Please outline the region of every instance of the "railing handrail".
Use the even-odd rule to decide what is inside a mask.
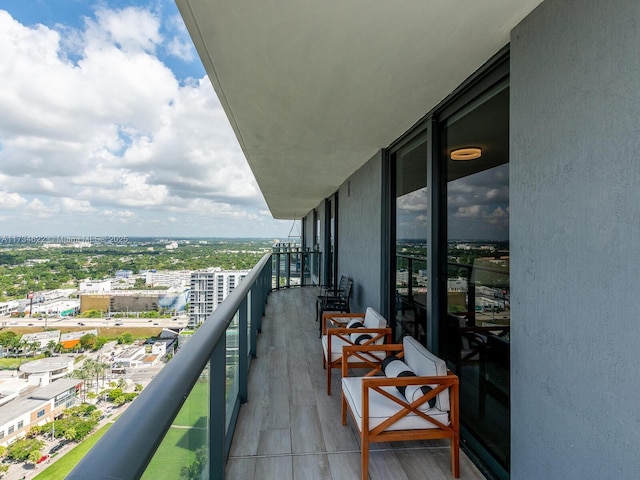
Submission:
[[[68,480],[85,480],[89,478],[100,480],[131,480],[140,478],[199,377],[202,371],[209,361],[216,346],[223,337],[233,318],[252,287],[271,258],[271,253],[267,253],[214,311],[193,335],[188,344],[188,348],[180,349],[171,361],[167,364],[96,444],[84,457],[66,478]]]

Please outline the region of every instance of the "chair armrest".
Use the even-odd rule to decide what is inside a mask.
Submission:
[[[330,328],[326,331],[328,351],[331,352],[331,347],[332,337],[337,337],[351,345],[355,345],[352,341],[350,335],[354,333],[364,334],[368,333],[372,335],[372,338],[368,340],[363,344],[358,346],[366,346],[370,345],[384,337],[387,344],[391,339],[391,328],[387,327],[383,328],[364,328],[360,327],[356,328],[336,327],[338,328]]]
[[[350,313],[328,312],[324,312],[321,319],[322,323],[321,325],[322,329],[322,334],[326,334],[328,326],[347,325],[333,319],[336,318],[347,318],[351,319],[360,318],[364,319],[365,313]]]
[[[342,377],[348,377],[348,371],[349,367],[348,360],[350,356],[354,356],[368,363],[371,357],[363,354],[374,352],[386,352],[386,356],[395,355],[400,359],[404,356],[402,344],[384,343],[386,344],[375,344],[353,345],[343,346]],[[375,375],[382,372],[381,362],[377,362],[375,366],[371,361],[371,370],[365,375],[366,377]],[[392,329],[388,328],[386,329],[390,331]]]

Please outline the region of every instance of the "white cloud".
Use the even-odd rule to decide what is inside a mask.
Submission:
[[[0,227],[4,232],[19,227],[39,228],[64,226],[66,235],[73,230],[91,229],[87,234],[97,234],[97,229],[126,222],[143,232],[153,225],[156,230],[147,234],[162,234],[161,223],[189,226],[191,235],[212,234],[204,229],[217,230],[218,235],[228,234],[214,225],[202,225],[201,218],[251,222],[251,229],[261,222],[273,222],[266,211],[264,201],[208,79],[179,79],[157,55],[163,51],[188,62],[196,56],[179,16],[162,19],[159,13],[140,8],[129,7],[121,10],[97,9],[94,17],[85,19],[83,29],[75,30],[69,26],[24,26],[0,9],[0,179],[5,190],[0,193],[0,208],[12,211],[0,219]],[[46,226],[29,220],[50,218]],[[260,235],[259,231],[244,228],[247,234]]]
[[[5,209],[14,209],[22,206],[27,203],[26,199],[25,199],[16,193],[8,193],[4,191],[0,191],[0,208]]]

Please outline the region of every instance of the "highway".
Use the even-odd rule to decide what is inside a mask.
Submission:
[[[89,329],[101,327],[130,328],[149,328],[158,327],[174,328],[178,327],[183,328],[187,325],[188,317],[184,316],[151,319],[139,318],[91,318],[69,317],[46,318],[38,317],[28,317],[20,318],[4,316],[0,318],[0,326],[5,328],[16,327],[36,327],[47,328],[80,327]]]

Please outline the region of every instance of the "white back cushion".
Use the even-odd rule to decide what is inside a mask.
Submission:
[[[403,339],[404,356],[404,360],[409,367],[419,376],[443,376],[447,375],[447,369],[445,361],[434,355],[414,338],[406,335]],[[446,390],[438,394],[436,406],[440,411],[450,411],[449,396],[448,391]],[[435,388],[438,386],[433,384],[429,387]]]
[[[365,313],[363,324],[365,328],[383,328],[387,327],[387,322],[385,318],[381,314],[371,307],[368,307]]]

